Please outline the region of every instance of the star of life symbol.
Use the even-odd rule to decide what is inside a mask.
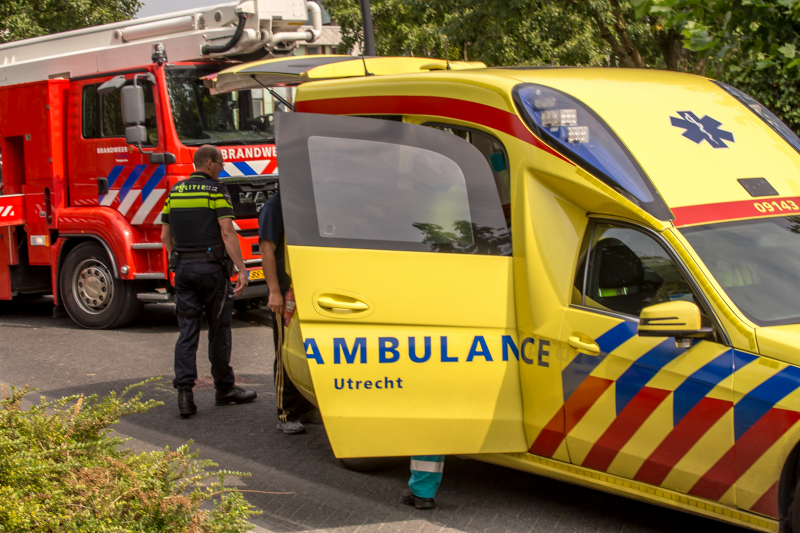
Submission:
[[[725,141],[735,143],[734,136],[731,132],[720,129],[721,123],[718,121],[706,115],[701,119],[693,113],[689,111],[678,111],[677,114],[682,118],[670,117],[672,126],[683,128],[686,130],[682,135],[687,138],[698,144],[705,140],[714,148],[727,148],[728,146]]]

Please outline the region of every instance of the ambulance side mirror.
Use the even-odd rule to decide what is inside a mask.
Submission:
[[[675,337],[678,341],[691,338],[703,338],[713,333],[713,327],[702,327],[702,319],[700,310],[697,305],[691,302],[681,300],[661,303],[644,308],[640,314],[638,330],[638,336]]]

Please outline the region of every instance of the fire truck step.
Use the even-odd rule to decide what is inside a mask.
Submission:
[[[162,249],[163,246],[162,243],[148,242],[143,243],[132,243],[131,248],[135,250],[140,249]]]
[[[138,273],[134,275],[135,279],[166,279],[165,273],[159,272],[152,272],[150,273]]]
[[[154,292],[148,292],[144,293],[138,293],[137,298],[142,301],[146,302],[169,303],[174,303],[174,295],[166,293]]]

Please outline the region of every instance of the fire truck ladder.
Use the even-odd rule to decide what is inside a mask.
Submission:
[[[242,0],[199,9],[189,10],[82,29],[8,43],[0,46],[0,86],[57,78],[67,78],[135,67],[147,63],[156,43],[164,44],[169,61],[177,62],[211,58],[239,56],[261,51],[265,54],[281,49],[290,49],[299,41],[313,42],[320,37],[322,28],[320,6],[309,0]],[[313,27],[304,26],[310,13]]]

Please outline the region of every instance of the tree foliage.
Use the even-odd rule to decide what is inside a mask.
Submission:
[[[101,399],[96,396],[71,396],[48,402],[42,397],[41,403],[26,411],[21,408],[23,397],[30,391],[26,388],[13,389],[0,400],[0,533],[98,533],[102,532],[173,533],[236,533],[252,529],[245,519],[255,512],[238,491],[224,487],[224,477],[247,475],[242,473],[225,471],[210,472],[207,468],[217,466],[209,461],[197,461],[197,452],[190,452],[187,444],[172,451],[141,453],[119,449],[122,439],[108,437],[108,426],[117,422],[120,416],[143,412],[162,403],[151,400],[142,403],[141,394],[129,399],[122,399],[130,387],[119,397],[113,393]],[[213,502],[210,511],[200,509],[200,503]],[[209,478],[217,480],[210,484],[202,483]]]
[[[595,34],[588,19],[575,11],[565,11],[555,4],[531,12],[523,2],[482,1],[474,0],[372,0],[372,14],[378,54],[435,57],[482,61],[492,65],[516,65],[573,64],[598,66],[606,64],[606,46]],[[342,27],[343,39],[340,52],[363,47],[360,9],[358,0],[325,0],[325,6]]]
[[[664,21],[665,27],[681,35],[683,45],[703,60],[705,74],[727,82],[748,93],[768,107],[795,131],[800,131],[800,95],[797,88],[800,84],[800,0],[635,0],[637,13],[644,16],[656,15]]]
[[[485,62],[490,65],[546,65],[615,66],[669,68],[675,70],[690,70],[696,68],[696,56],[682,46],[682,36],[675,29],[666,27],[658,14],[638,15],[629,0],[373,0],[372,6],[378,54],[418,55],[443,57],[449,51],[451,57]],[[325,0],[325,5],[343,28],[343,50],[351,50],[362,42],[359,0]]]
[[[131,19],[144,4],[139,0],[5,0],[0,3],[0,43],[5,43],[55,33]]]

